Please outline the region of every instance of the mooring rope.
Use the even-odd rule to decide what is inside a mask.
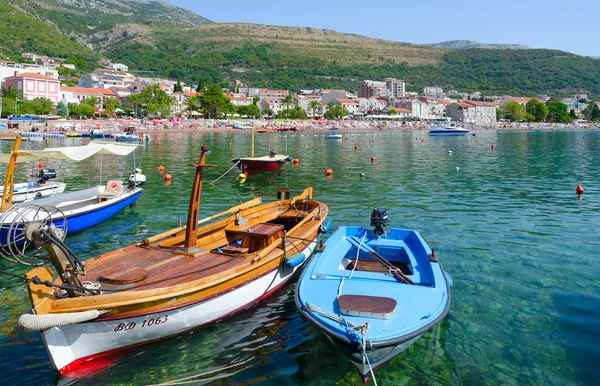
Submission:
[[[227,174],[241,162],[239,159],[232,167],[216,179],[213,181],[208,183],[208,184],[212,185],[216,182],[222,178]]]

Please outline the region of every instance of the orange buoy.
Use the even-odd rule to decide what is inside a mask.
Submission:
[[[41,169],[43,169],[45,166],[46,165],[42,162],[38,164],[38,167]]]
[[[332,176],[333,174],[333,173],[332,169],[328,168],[325,171],[325,175],[328,176]]]
[[[294,166],[298,166],[300,165],[300,161],[297,159],[293,159],[293,164]]]
[[[304,147],[307,147],[307,144],[305,142]]]
[[[158,169],[159,172],[162,173],[163,173],[165,169],[161,164]]]
[[[376,157],[374,156],[371,157],[371,162],[374,163],[376,162]]]
[[[167,181],[168,181],[172,180],[172,176],[169,174],[165,174],[164,176],[164,180]]]
[[[170,180],[165,180],[164,183],[165,186],[167,186],[171,185],[172,181]]]
[[[584,193],[584,189],[583,188],[580,184],[579,182],[576,189],[576,193],[578,194],[582,194]]]
[[[418,141],[418,137],[416,137],[415,140]]]
[[[493,143],[491,146],[492,151],[494,149],[495,147],[495,146]]]
[[[358,150],[358,145],[355,145],[354,148],[354,150]]]

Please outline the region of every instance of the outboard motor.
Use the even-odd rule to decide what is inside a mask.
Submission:
[[[269,151],[269,155],[270,157],[274,157],[277,153],[275,149],[270,149]]]
[[[143,173],[142,175],[142,170],[138,168],[137,167],[129,177],[129,187],[134,188],[134,187],[143,185],[146,181],[146,177]]]
[[[51,169],[40,169],[36,177],[38,178],[38,182],[39,184],[43,184],[44,183],[50,179],[52,179],[56,178],[56,174],[55,170]]]
[[[388,215],[385,209],[375,208],[371,215],[370,225],[374,227],[373,231],[376,235],[380,235],[384,234],[384,227],[387,226],[388,220]]]

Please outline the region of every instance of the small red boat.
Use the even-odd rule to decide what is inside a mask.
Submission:
[[[279,169],[287,163],[292,161],[292,157],[288,155],[280,155],[274,150],[270,150],[269,155],[260,157],[254,157],[254,137],[255,129],[253,124],[252,131],[252,142],[251,157],[237,158],[230,161],[239,167],[241,172],[247,176],[259,173],[266,172],[275,171]]]

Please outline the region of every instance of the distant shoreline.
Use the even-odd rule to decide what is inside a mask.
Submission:
[[[98,129],[108,132],[120,132],[119,128],[123,128],[130,125],[136,126],[140,133],[156,134],[163,133],[210,133],[251,132],[251,129],[237,129],[232,126],[235,121],[219,121],[193,120],[176,123],[167,120],[157,121],[148,120],[143,125],[140,120],[124,120],[120,121],[110,120],[77,120],[61,121],[17,121],[19,127],[14,133],[31,131],[35,129],[40,132],[88,132],[94,129]],[[314,121],[295,121],[289,122],[272,120],[260,120],[256,122],[256,129],[270,129],[295,127],[297,132],[325,132],[332,127],[337,127],[340,133],[363,131],[390,131],[429,130],[436,125],[430,122],[408,122],[404,124],[396,121],[330,121],[326,123]],[[600,129],[600,123],[582,123],[568,124],[546,123],[497,123],[493,126],[453,123],[457,126],[475,131],[486,130],[509,130],[513,131],[534,130],[573,130]]]

